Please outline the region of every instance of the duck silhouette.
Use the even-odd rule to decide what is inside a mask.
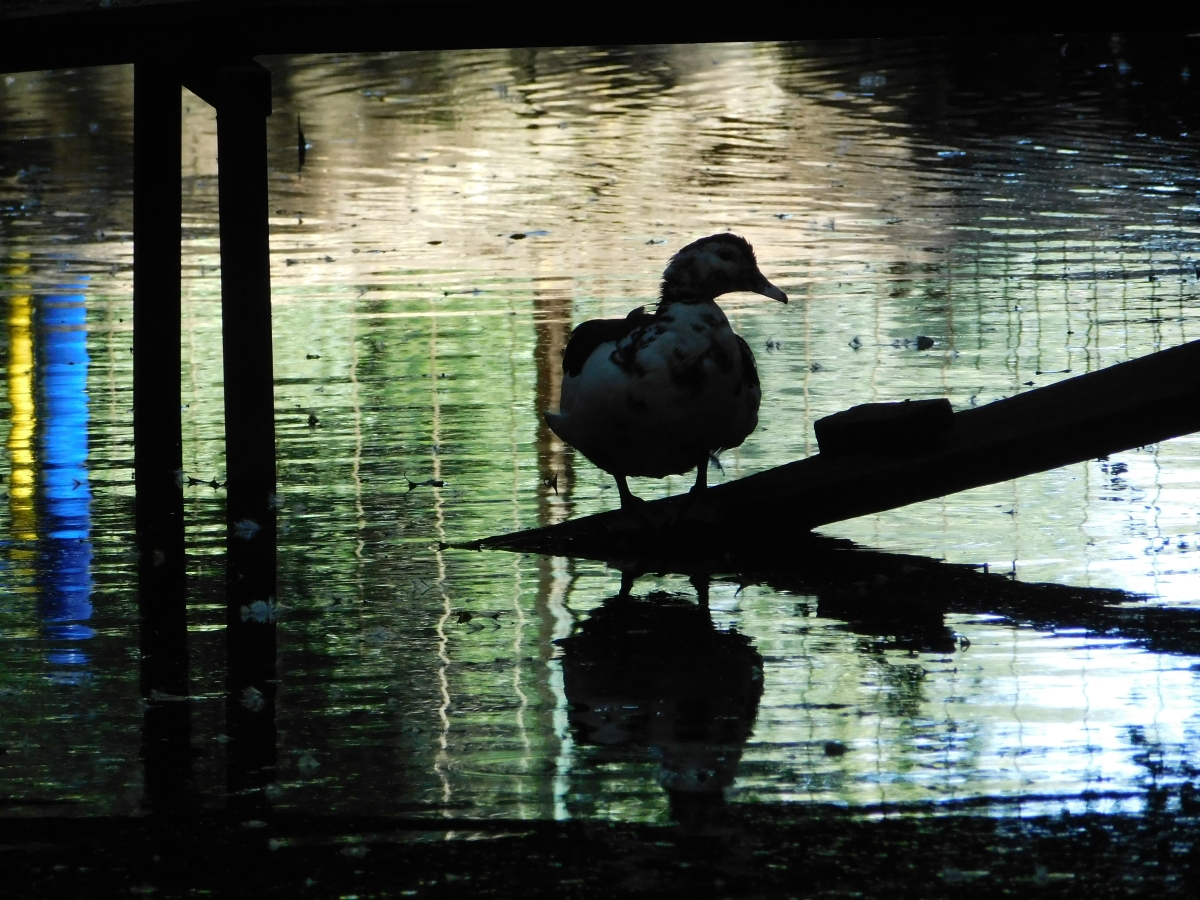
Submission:
[[[761,391],[755,360],[747,343],[733,331],[715,298],[734,291],[749,291],[786,303],[788,297],[761,274],[751,244],[734,234],[716,234],[686,245],[671,259],[663,275],[659,303],[652,314],[640,306],[622,319],[593,319],[575,327],[564,353],[560,411],[543,413],[550,429],[598,467],[615,476],[623,509],[642,502],[629,491],[628,476],[663,477],[697,468],[694,494],[706,490],[709,455],[739,446],[757,425]]]

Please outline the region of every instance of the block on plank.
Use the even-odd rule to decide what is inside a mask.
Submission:
[[[820,454],[827,456],[847,456],[856,454],[885,455],[901,454],[933,445],[954,426],[954,412],[948,399],[941,398],[928,400],[862,404],[818,420],[814,423]]]

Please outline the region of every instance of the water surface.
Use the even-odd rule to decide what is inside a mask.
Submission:
[[[645,578],[622,600],[619,574],[593,562],[437,550],[440,543],[550,523],[616,506],[613,482],[559,442],[539,420],[557,402],[559,356],[574,324],[652,302],[667,258],[693,238],[731,228],[754,243],[763,272],[794,300],[786,307],[746,294],[721,303],[756,355],[765,392],[758,431],[709,474],[718,483],[815,453],[812,422],[855,403],[944,396],[962,410],[1200,337],[1196,265],[1200,228],[1191,74],[1163,50],[1106,42],[1080,49],[1036,39],[1015,47],[959,48],[947,42],[554,49],[265,59],[275,83],[275,115],[269,120],[272,278],[280,494],[279,769],[266,801],[281,808],[458,816],[605,817],[662,822],[686,798],[724,793],[729,803],[828,801],[875,810],[879,804],[983,802],[996,810],[1140,809],[1150,789],[1189,780],[1200,759],[1195,656],[1156,651],[1126,635],[1025,626],[983,608],[942,618],[949,643],[907,645],[885,629],[829,614],[815,595],[733,580],[713,584],[709,621],[684,577]],[[131,69],[115,68],[8,75],[0,95],[0,225],[5,503],[0,504],[0,780],[20,812],[125,813],[143,809],[131,440]],[[1192,609],[1200,598],[1200,442],[1190,437],[822,529],[868,546],[988,567],[1019,581],[1136,592],[1127,602]],[[214,112],[184,92],[184,472],[199,481],[224,481]],[[205,805],[225,804],[223,490],[187,486],[193,786]],[[699,699],[669,671],[710,653],[721,683]],[[647,498],[685,491],[685,476],[633,484]],[[588,648],[619,647],[633,682]],[[309,146],[299,167],[297,120]]]

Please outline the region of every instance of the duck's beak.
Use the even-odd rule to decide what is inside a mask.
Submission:
[[[772,284],[764,277],[760,275],[760,282],[750,289],[756,293],[785,304],[788,302],[787,295],[779,288]]]

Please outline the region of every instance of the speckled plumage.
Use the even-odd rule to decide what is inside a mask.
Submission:
[[[708,455],[740,445],[756,426],[761,390],[753,355],[745,341],[733,332],[715,297],[736,290],[752,291],[786,302],[786,296],[759,272],[751,246],[741,237],[727,234],[705,238],[688,245],[673,257],[664,274],[660,301],[653,314],[640,307],[623,319],[587,321],[574,330],[564,356],[564,374],[559,413],[545,413],[549,427],[596,465],[616,476],[624,505],[633,500],[625,480],[627,476],[664,477],[698,467],[697,488],[704,487]]]

